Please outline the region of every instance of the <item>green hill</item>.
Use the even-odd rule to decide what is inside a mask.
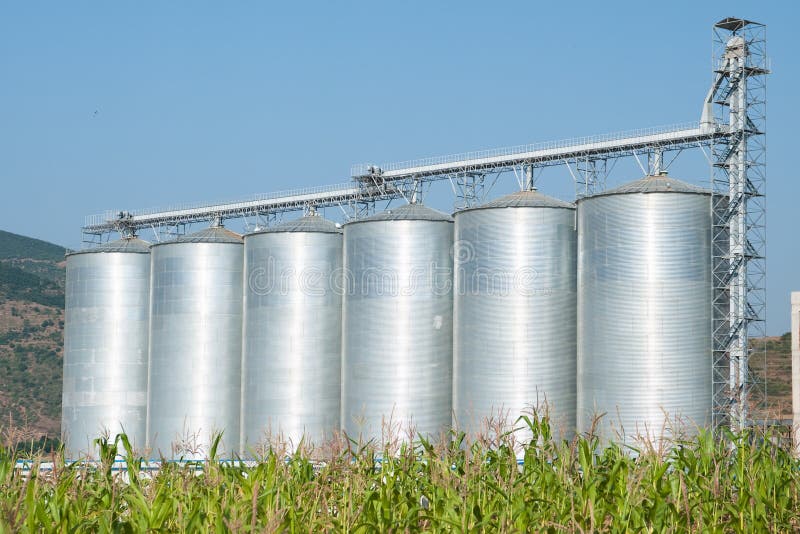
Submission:
[[[58,263],[64,261],[65,248],[48,242],[0,230],[0,260],[14,259],[40,260]]]
[[[60,437],[60,426],[64,308],[64,247],[0,230],[0,431],[6,443]]]
[[[7,300],[14,300],[25,301],[64,309],[64,295],[63,286],[54,281],[13,266],[0,262],[0,295]]]
[[[766,390],[768,411],[765,415],[767,419],[791,419],[792,415],[791,394],[791,334],[787,332],[781,336],[766,337],[766,370],[764,370],[764,358],[757,356],[751,360],[751,369],[758,378],[764,377]]]

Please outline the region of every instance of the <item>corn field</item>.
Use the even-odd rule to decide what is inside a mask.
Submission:
[[[691,441],[673,443],[660,450],[650,447],[638,450],[611,444],[604,447],[596,437],[579,436],[570,441],[553,440],[548,420],[532,416],[519,420],[533,436],[532,444],[520,449],[511,432],[467,444],[463,435],[454,433],[438,445],[417,437],[412,446],[400,439],[381,448],[361,447],[345,439],[323,451],[300,448],[289,454],[277,447],[267,450],[258,462],[219,462],[185,463],[163,463],[157,472],[146,471],[124,435],[98,440],[99,462],[66,464],[59,453],[39,460],[54,463],[51,471],[34,468],[25,472],[14,467],[22,453],[3,448],[0,459],[0,532],[274,532],[746,532],[797,532],[800,528],[800,463],[766,436],[750,432],[716,438],[706,431]],[[123,473],[113,471],[114,459],[122,457],[128,469]]]

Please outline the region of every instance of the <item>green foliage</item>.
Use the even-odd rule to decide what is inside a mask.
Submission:
[[[44,279],[16,267],[0,263],[0,295],[9,300],[18,300],[31,302],[64,309],[64,292],[58,283]]]
[[[791,334],[787,332],[780,337],[769,337],[765,339],[754,339],[750,342],[757,351],[750,360],[750,368],[756,380],[766,385],[767,402],[765,414],[757,414],[755,417],[769,419],[785,419],[791,416]],[[759,352],[766,349],[765,358]]]
[[[65,248],[48,242],[0,230],[0,260],[19,258],[59,262],[63,261],[66,250]]]
[[[62,361],[56,349],[61,343],[61,333],[57,332],[59,339],[46,345],[30,341],[38,332],[24,329],[20,331],[13,331],[0,335],[0,392],[11,401],[5,405],[0,413],[2,424],[18,428],[31,430],[54,437],[58,435],[58,425],[51,431],[35,425],[42,415],[50,421],[59,420],[61,413],[62,379]],[[39,329],[37,325],[30,329]]]
[[[791,333],[787,332],[781,336],[776,339],[768,339],[766,342],[766,351],[772,352],[791,353]]]
[[[28,476],[14,468],[15,453],[0,449],[0,531],[121,532],[166,531],[193,532],[330,532],[575,532],[791,532],[800,529],[800,462],[765,437],[751,432],[716,439],[706,431],[692,441],[675,443],[665,452],[627,450],[615,444],[602,448],[596,438],[582,436],[568,443],[553,440],[547,420],[534,417],[520,419],[534,437],[518,464],[513,441],[507,434],[489,446],[488,442],[466,443],[462,433],[439,445],[420,439],[413,445],[386,446],[380,451],[346,442],[319,463],[300,450],[288,458],[272,450],[254,464],[207,462],[196,464],[163,463],[157,472],[149,471],[124,436],[97,440],[99,463],[65,465],[61,455],[52,456],[54,470],[40,472],[35,466]],[[128,473],[113,471],[114,458],[123,458]]]
[[[59,439],[51,438],[43,435],[38,438],[19,442],[14,446],[14,450],[19,454],[31,457],[44,453],[47,454],[53,453],[59,450],[61,443]]]
[[[27,437],[44,435],[50,438],[58,437],[61,406],[62,361],[59,354],[63,343],[63,321],[65,273],[64,264],[64,248],[38,240],[0,231],[0,303],[4,308],[0,314],[7,321],[0,321],[0,422],[14,430],[13,434]]]
[[[10,260],[0,260],[0,264],[16,268],[43,279],[47,281],[56,283],[62,289],[65,285],[65,264],[63,261],[58,263],[46,260],[12,259]]]

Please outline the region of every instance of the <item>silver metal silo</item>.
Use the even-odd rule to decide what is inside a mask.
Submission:
[[[581,431],[589,431],[594,414],[605,414],[599,426],[600,433],[607,439],[634,441],[643,437],[656,438],[673,436],[678,431],[692,432],[695,426],[709,423],[712,397],[711,314],[712,281],[710,275],[711,206],[709,192],[660,174],[578,201],[578,426]],[[679,418],[683,424],[673,424]]]
[[[333,223],[317,215],[309,215],[244,237],[245,273],[242,417],[242,442],[245,455],[270,437],[278,437],[297,445],[302,438],[320,444],[339,430],[340,412],[341,339],[342,231]]]
[[[569,437],[575,430],[576,374],[576,256],[575,205],[531,191],[522,191],[455,214],[454,372],[454,423],[472,437],[485,428],[487,418],[509,425],[524,413],[547,407],[557,436]]]
[[[149,392],[147,438],[153,456],[176,457],[198,459],[208,456],[211,434],[224,431],[219,455],[238,453],[240,435],[243,244],[240,236],[221,227],[213,227],[167,242],[152,245]]]
[[[66,260],[65,338],[63,366],[62,434],[67,458],[95,455],[92,440],[106,433],[112,440],[117,433],[125,432],[135,448],[145,447],[147,384],[148,331],[150,269],[149,243],[134,238],[124,238],[97,247],[69,254]]]
[[[381,432],[390,424],[403,440],[410,425],[420,434],[435,437],[451,425],[452,361],[452,219],[447,215],[418,204],[410,204],[344,225],[344,270],[347,278],[343,304],[342,396],[342,427],[351,438],[381,441],[388,437]]]

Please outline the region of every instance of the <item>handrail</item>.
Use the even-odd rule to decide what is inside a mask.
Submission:
[[[661,126],[611,133],[565,139],[559,140],[466,152],[441,156],[431,157],[388,163],[380,165],[370,164],[356,164],[351,169],[351,177],[358,177],[370,174],[370,168],[378,167],[383,171],[395,171],[403,169],[446,164],[479,159],[507,156],[524,153],[546,150],[564,149],[570,147],[603,142],[616,141],[696,129],[699,127],[699,123],[694,121],[665,126]]]

